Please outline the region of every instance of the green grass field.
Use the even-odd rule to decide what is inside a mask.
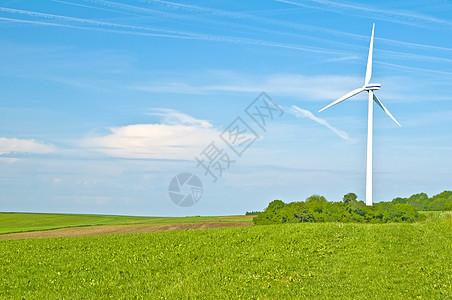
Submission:
[[[5,233],[33,231],[45,230],[72,227],[97,225],[118,224],[136,221],[143,221],[151,218],[141,217],[120,216],[108,215],[94,215],[72,214],[23,213],[0,213],[0,234]]]
[[[4,213],[0,212],[0,234],[22,232],[47,230],[71,227],[106,225],[122,225],[127,224],[131,225],[142,224],[162,224],[185,223],[212,222],[239,222],[252,221],[252,216],[209,217],[185,217],[181,218],[169,217],[142,217],[128,216],[106,215],[69,214],[25,213]]]
[[[423,222],[410,224],[369,224],[306,223],[214,229],[68,238],[36,239],[0,241],[0,299],[97,299],[101,298],[122,299],[309,299],[452,299],[452,226],[450,217],[446,219],[438,216]]]

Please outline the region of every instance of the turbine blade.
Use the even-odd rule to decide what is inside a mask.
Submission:
[[[362,86],[361,88],[356,89],[352,91],[338,99],[328,105],[320,110],[318,111],[320,112],[343,101],[365,90]]]
[[[365,85],[367,85],[370,81],[372,73],[372,64],[373,46],[374,34],[375,22],[373,25],[371,39],[370,43],[368,59],[367,64],[366,74],[365,79]]]
[[[376,96],[377,95],[373,94],[373,99],[382,109],[399,127],[403,127],[400,124],[387,109],[383,104]]]

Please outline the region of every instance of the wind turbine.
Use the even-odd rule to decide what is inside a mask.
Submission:
[[[371,206],[372,204],[372,155],[373,133],[373,102],[375,101],[380,107],[397,125],[401,127],[399,123],[375,95],[373,90],[380,90],[381,84],[377,83],[369,83],[372,75],[372,64],[373,44],[375,23],[373,25],[372,32],[369,51],[364,85],[348,93],[320,110],[318,111],[320,112],[345,100],[364,91],[367,91],[369,96],[368,105],[368,123],[367,146],[367,157],[366,180],[366,205]]]

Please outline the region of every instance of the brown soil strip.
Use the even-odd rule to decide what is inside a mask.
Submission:
[[[52,230],[31,232],[13,233],[0,235],[0,240],[27,239],[46,238],[69,237],[91,236],[100,235],[125,234],[134,233],[144,233],[164,231],[175,231],[186,230],[205,229],[227,227],[233,227],[252,226],[254,222],[208,222],[204,223],[190,223],[168,224],[120,225],[91,226],[87,227],[75,227]]]

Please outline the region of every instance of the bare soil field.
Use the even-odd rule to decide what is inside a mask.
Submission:
[[[164,231],[191,230],[216,228],[227,227],[233,227],[252,226],[254,222],[206,222],[204,223],[187,223],[165,224],[114,225],[93,226],[77,227],[64,228],[52,230],[27,232],[13,233],[0,235],[0,240],[27,239],[49,238],[68,237],[93,236],[98,235],[124,234],[137,233],[144,233]]]

